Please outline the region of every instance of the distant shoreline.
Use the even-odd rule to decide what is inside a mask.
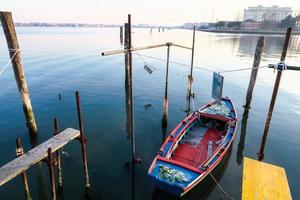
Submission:
[[[201,29],[198,31],[207,32],[218,33],[222,33],[239,34],[255,34],[272,35],[285,35],[286,33],[286,31],[281,31],[257,30],[211,30]],[[299,30],[297,31],[292,31],[292,35],[300,35],[300,31]]]

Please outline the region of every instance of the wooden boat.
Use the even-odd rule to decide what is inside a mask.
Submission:
[[[214,101],[202,107],[183,120],[172,132],[165,141],[149,169],[148,174],[159,188],[176,196],[181,196],[185,194],[195,186],[201,182],[218,166],[229,151],[236,133],[237,125],[236,111],[232,102],[227,96],[220,102]]]

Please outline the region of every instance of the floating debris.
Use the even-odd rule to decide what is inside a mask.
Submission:
[[[144,106],[146,111],[147,110],[150,108],[152,108],[152,104],[145,104]]]

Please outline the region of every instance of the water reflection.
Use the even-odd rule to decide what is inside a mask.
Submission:
[[[236,160],[237,164],[240,165],[242,164],[243,157],[243,153],[244,149],[246,135],[247,129],[247,125],[249,110],[247,109],[245,109],[243,115],[241,123],[242,123],[241,127],[240,138],[238,145],[237,155]]]
[[[256,46],[259,36],[241,35],[240,40],[239,38],[238,55],[241,56],[253,56],[255,51]],[[281,54],[281,50],[284,42],[284,36],[267,36],[269,37],[265,37],[265,43],[264,52],[262,52],[266,55],[270,55],[272,57],[276,56]],[[290,41],[289,50],[295,52],[300,51],[300,41],[299,37],[292,37]],[[233,45],[236,41],[235,38],[231,38]]]
[[[130,125],[131,116],[130,105],[129,89],[129,87],[125,85],[125,101],[126,117],[126,121],[125,123],[127,135],[127,139],[130,139],[130,132],[131,134]]]

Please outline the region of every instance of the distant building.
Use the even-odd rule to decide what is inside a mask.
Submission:
[[[247,20],[246,20],[242,22],[240,28],[244,30],[255,30],[260,28],[260,23],[251,19]]]
[[[245,20],[249,20],[251,19],[258,22],[263,21],[278,21],[278,22],[286,18],[287,16],[292,14],[292,10],[291,7],[281,7],[274,5],[271,7],[265,7],[260,5],[256,7],[249,7],[246,9],[244,9],[244,22]]]

